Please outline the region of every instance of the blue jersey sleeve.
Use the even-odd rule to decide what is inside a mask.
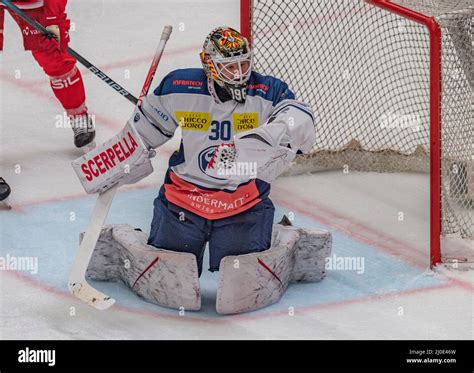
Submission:
[[[158,87],[154,90],[153,94],[156,96],[164,96],[172,94],[197,94],[210,95],[207,86],[207,78],[203,70],[204,69],[194,69],[182,69],[173,71],[164,77]]]
[[[287,84],[281,80],[271,76],[265,76],[255,72],[253,72],[249,81],[248,85],[247,96],[259,96],[268,101],[271,101],[273,106],[278,105],[281,101],[289,99],[295,99],[295,95],[289,88]]]

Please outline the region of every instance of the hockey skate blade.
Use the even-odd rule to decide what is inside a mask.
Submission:
[[[69,282],[69,289],[72,294],[79,299],[90,306],[98,310],[105,310],[111,307],[115,303],[115,299],[112,298],[104,294],[91,286],[85,281],[79,282]]]

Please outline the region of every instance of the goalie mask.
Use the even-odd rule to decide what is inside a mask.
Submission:
[[[252,70],[252,52],[248,40],[236,30],[228,27],[220,27],[213,30],[207,37],[204,43],[202,51],[200,55],[204,70],[209,79],[213,80],[228,92],[234,100],[241,103],[245,102],[247,83]]]

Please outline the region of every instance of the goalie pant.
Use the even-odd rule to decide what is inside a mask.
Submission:
[[[154,202],[154,212],[148,244],[156,247],[179,252],[188,252],[194,254],[197,260],[199,276],[202,272],[204,251],[207,242],[209,242],[209,268],[211,272],[219,270],[220,260],[228,255],[240,255],[267,250],[271,244],[272,229],[274,214],[274,205],[267,197],[245,212],[226,218],[215,220],[209,220],[179,207],[167,201],[162,190]]]
[[[155,90],[144,98],[143,105],[135,110],[129,122],[133,124],[148,148],[157,148],[172,138],[177,128],[181,128],[181,147],[171,156],[164,184],[164,193],[168,201],[184,209],[211,220],[221,219],[244,212],[268,196],[270,184],[261,179],[252,171],[250,166],[235,178],[215,173],[211,160],[218,147],[223,144],[231,144],[236,135],[265,126],[270,133],[274,129],[285,128],[289,147],[295,152],[299,151],[306,152],[310,150],[315,140],[313,113],[309,105],[297,100],[287,84],[276,78],[252,72],[248,82],[246,103],[238,103],[230,99],[222,101],[211,94],[213,82],[208,80],[203,69],[181,69],[169,73]]]
[[[309,151],[314,143],[314,123],[311,108],[306,104],[297,100],[287,84],[276,78],[252,72],[249,79],[245,103],[237,103],[232,100],[222,101],[212,94],[213,82],[208,80],[202,69],[183,69],[173,71],[164,78],[158,88],[144,98],[142,107],[136,109],[130,120],[149,148],[156,148],[172,138],[176,129],[181,126],[182,138],[180,148],[170,159],[165,181],[155,202],[154,213],[149,240],[150,245],[169,250],[190,252],[196,256],[201,274],[205,244],[209,242],[211,272],[219,269],[221,258],[231,255],[239,255],[266,250],[270,248],[274,209],[272,202],[268,198],[271,185],[249,174],[238,180],[233,180],[223,177],[216,177],[209,169],[211,157],[219,145],[232,142],[234,135],[259,126],[272,126],[276,123],[286,126],[289,145],[293,150]]]
[[[85,101],[85,91],[82,76],[76,65],[76,60],[65,51],[56,50],[52,52],[44,50],[41,46],[40,42],[44,36],[38,31],[8,9],[7,9],[19,27],[22,33],[24,50],[31,51],[34,58],[39,65],[50,78],[50,84],[54,94],[66,112],[69,116],[82,115],[87,113]],[[21,9],[31,18],[40,23],[47,17],[67,19],[65,11],[67,0],[27,0],[11,2]],[[0,51],[3,50],[5,6],[0,5]]]

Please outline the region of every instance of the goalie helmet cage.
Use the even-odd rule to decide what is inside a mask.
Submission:
[[[316,120],[316,142],[310,155],[292,167],[291,173],[348,167],[353,170],[387,172],[417,171],[430,173],[430,262],[432,266],[448,260],[472,262],[474,219],[472,208],[474,204],[473,51],[474,9],[471,0],[349,0],[241,0],[241,31],[253,44],[255,69],[260,72],[277,76],[287,82],[300,98],[312,103]],[[466,248],[461,255],[450,257],[442,253],[441,238],[460,238]]]

